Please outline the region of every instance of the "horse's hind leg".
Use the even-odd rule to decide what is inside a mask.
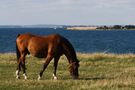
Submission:
[[[25,62],[25,58],[26,54],[22,54],[21,57],[21,65],[23,70],[23,74],[25,81],[27,78],[26,69]]]
[[[21,70],[21,63],[20,59],[19,59],[16,72],[16,79],[19,79],[20,78],[19,73]]]
[[[16,73],[16,79],[19,79],[20,78],[19,73],[21,71],[21,67],[22,67],[24,79],[27,79],[26,71],[25,62],[25,58],[26,54],[21,54],[21,55],[19,59]]]
[[[60,57],[60,56],[56,57],[54,59],[54,73],[53,74],[54,80],[57,80],[56,70],[57,70],[58,61]]]

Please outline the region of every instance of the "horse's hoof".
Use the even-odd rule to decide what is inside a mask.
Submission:
[[[26,77],[23,79],[27,80],[29,78]]]
[[[27,75],[24,73],[23,75],[25,80],[27,80]]]
[[[16,80],[20,79],[20,77],[18,76],[16,76]]]
[[[54,80],[57,80],[57,78],[53,73]]]
[[[19,71],[17,69],[16,71],[16,75],[19,75]]]
[[[38,76],[38,80],[41,80],[41,76],[39,74]]]
[[[54,77],[54,80],[57,80],[57,77]]]

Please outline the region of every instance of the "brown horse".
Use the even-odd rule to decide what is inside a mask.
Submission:
[[[47,36],[38,36],[30,34],[19,34],[16,40],[16,49],[18,65],[17,64],[16,78],[19,79],[19,73],[21,70],[22,67],[24,79],[27,79],[25,63],[25,56],[28,54],[30,54],[36,57],[41,58],[46,58],[44,63],[43,68],[39,74],[38,79],[39,80],[40,80],[42,76],[44,71],[52,59],[54,58],[54,71],[53,75],[54,79],[57,79],[56,74],[57,66],[60,56],[64,54],[67,58],[69,62],[70,66],[69,69],[70,73],[73,78],[73,79],[77,79],[79,75],[78,73],[79,61],[78,62],[77,57],[74,49],[70,42],[65,38],[62,36],[58,34],[55,34]]]

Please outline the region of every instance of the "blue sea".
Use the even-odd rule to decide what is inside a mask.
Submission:
[[[82,30],[76,31],[63,29],[59,28],[55,29],[47,28],[0,28],[0,53],[4,53],[15,52],[15,41],[18,34],[29,33],[35,34],[38,35],[47,35],[57,33],[62,35],[68,39],[70,41],[77,52],[86,53],[93,53],[97,52],[112,53],[120,54],[131,53],[135,53],[135,31],[133,30],[112,30],[108,31],[104,30],[88,31],[80,31]]]

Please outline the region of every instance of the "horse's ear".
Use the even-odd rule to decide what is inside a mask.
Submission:
[[[77,62],[79,63],[80,62],[77,58]]]
[[[19,34],[16,36],[19,37],[21,35]]]

